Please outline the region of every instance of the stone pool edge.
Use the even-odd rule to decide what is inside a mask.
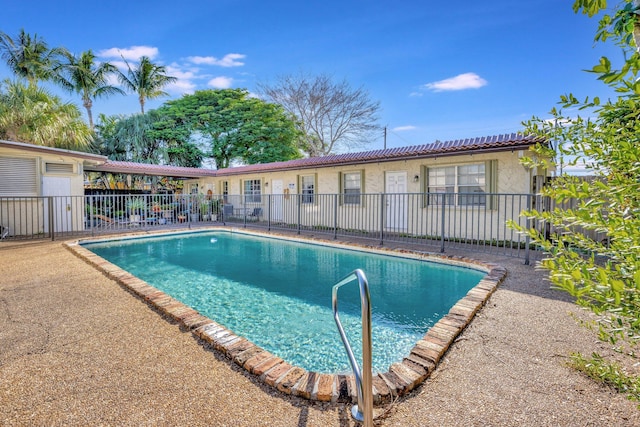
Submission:
[[[62,243],[68,250],[144,301],[160,313],[181,326],[266,384],[286,394],[323,402],[357,402],[357,393],[353,374],[325,374],[308,371],[290,364],[200,313],[81,246],[81,242],[93,242],[105,239],[101,237]],[[361,250],[390,255],[400,256],[472,268],[487,272],[485,276],[437,322],[428,331],[415,345],[406,357],[390,366],[388,372],[373,375],[373,390],[374,404],[385,404],[412,391],[428,378],[457,337],[468,325],[506,276],[507,270],[502,266],[465,257],[444,255],[405,249],[390,249],[351,243],[347,244],[315,238],[304,238],[268,233],[253,232],[226,227],[214,227],[204,231],[225,231]],[[123,239],[155,235],[184,234],[163,232],[113,236],[109,240]]]

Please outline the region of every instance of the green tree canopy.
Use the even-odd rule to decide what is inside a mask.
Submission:
[[[166,157],[166,151],[162,141],[157,140],[149,135],[149,130],[153,128],[155,114],[150,112],[146,114],[136,114],[126,117],[122,116],[110,117],[109,118],[101,116],[101,122],[97,128],[99,133],[98,148],[99,152],[113,160],[143,163],[164,164]]]
[[[0,84],[0,138],[16,141],[60,148],[82,150],[87,149],[92,141],[92,133],[81,117],[81,113],[74,104],[64,103],[57,97],[34,85],[25,86],[23,83],[6,80]]]
[[[214,159],[217,168],[227,168],[234,159],[249,164],[287,160],[301,157],[297,145],[299,133],[295,128],[295,124],[280,106],[250,97],[245,89],[225,89],[223,90],[203,90],[166,103],[161,109],[161,114],[178,127],[185,127],[192,133],[192,137],[203,140],[208,149],[207,154]]]
[[[152,110],[144,114],[136,114],[128,117],[120,116],[100,116],[100,122],[97,127],[98,137],[95,146],[95,150],[113,160],[158,164],[165,164],[177,166],[197,167],[201,165],[203,154],[195,145],[189,142],[189,134],[184,128],[176,127],[173,121],[164,117],[160,111]]]
[[[109,75],[117,76],[118,72],[117,68],[108,62],[97,63],[93,51],[89,50],[77,56],[70,54],[65,55],[67,61],[61,65],[59,73],[56,79],[57,83],[70,92],[74,92],[80,95],[88,116],[90,128],[94,128],[92,112],[93,100],[97,98],[117,94],[126,94],[123,90],[109,83]]]

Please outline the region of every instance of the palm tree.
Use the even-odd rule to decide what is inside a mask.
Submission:
[[[97,127],[97,141],[99,145],[99,152],[113,160],[129,161],[143,163],[162,164],[166,162],[167,156],[166,144],[164,140],[155,137],[151,131],[156,123],[160,118],[160,114],[155,110],[151,110],[145,114],[134,114],[130,116],[100,116],[100,123]]]
[[[116,94],[126,94],[123,90],[113,85],[109,84],[109,75],[117,76],[118,72],[117,68],[108,62],[97,64],[95,60],[95,56],[91,50],[82,53],[79,57],[69,54],[67,57],[67,63],[60,65],[61,72],[55,81],[69,91],[77,93],[81,95],[84,107],[87,111],[90,128],[94,129],[92,111],[93,99],[101,97]]]
[[[5,80],[0,86],[0,138],[15,141],[68,149],[86,149],[92,141],[92,132],[82,119],[80,110],[74,104],[62,102],[58,97],[35,85],[26,86],[19,81],[15,82]]]
[[[0,31],[0,57],[5,60],[9,68],[19,77],[27,79],[30,86],[36,86],[39,80],[50,80],[54,78],[60,59],[67,51],[63,48],[59,48],[49,49],[47,43],[35,33],[32,37],[22,29],[15,40],[5,33]]]
[[[161,89],[168,84],[177,81],[176,77],[166,75],[166,67],[155,64],[146,56],[142,56],[137,67],[132,69],[127,62],[128,71],[126,76],[122,73],[119,74],[120,82],[130,91],[138,94],[142,114],[144,114],[144,104],[147,99],[154,99],[163,96],[169,95]]]

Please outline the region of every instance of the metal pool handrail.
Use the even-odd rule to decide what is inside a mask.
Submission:
[[[357,404],[352,407],[351,413],[354,419],[363,423],[365,427],[373,427],[372,365],[371,315],[370,295],[367,278],[362,270],[356,269],[333,286],[332,295],[332,299],[333,315],[344,346],[354,373],[357,391]],[[362,374],[354,355],[345,332],[339,319],[338,310],[338,288],[353,281],[354,279],[358,281],[360,293],[362,320]]]

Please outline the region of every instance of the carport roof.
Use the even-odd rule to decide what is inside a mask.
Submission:
[[[197,178],[209,176],[216,176],[216,171],[209,169],[148,164],[122,161],[113,161],[109,160],[102,164],[85,167],[85,170],[90,171],[139,175],[160,176],[166,176],[180,178]]]

